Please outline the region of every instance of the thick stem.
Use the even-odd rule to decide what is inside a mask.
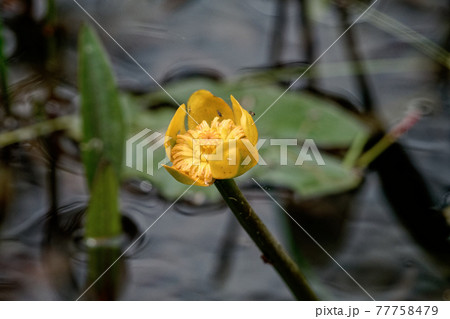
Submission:
[[[274,267],[298,300],[305,300],[310,301],[319,299],[311,289],[305,278],[298,267],[272,235],[254,211],[241,192],[233,179],[226,180],[216,180],[215,184],[227,204],[245,230],[259,248],[266,258]]]

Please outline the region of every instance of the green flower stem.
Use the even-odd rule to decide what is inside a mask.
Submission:
[[[215,184],[227,204],[245,230],[259,248],[264,255],[273,266],[283,279],[292,292],[298,300],[313,301],[318,299],[315,294],[309,286],[305,278],[298,267],[290,257],[286,253],[254,211],[243,195],[233,179],[216,180]]]
[[[357,162],[359,157],[362,153],[365,145],[369,137],[369,135],[365,133],[358,133],[355,137],[349,149],[345,155],[342,164],[344,167],[350,169],[354,167]]]
[[[381,154],[396,141],[396,138],[388,134],[387,134],[377,143],[370,149],[363,154],[359,159],[356,164],[357,167],[363,169],[367,167]]]
[[[394,143],[398,140],[398,138],[404,134],[414,126],[421,118],[424,114],[419,109],[415,109],[407,114],[404,118],[379,141],[370,149],[363,154],[361,156],[356,162],[356,166],[362,169],[367,167],[381,154]]]

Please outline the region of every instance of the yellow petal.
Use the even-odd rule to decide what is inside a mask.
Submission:
[[[207,158],[210,165],[213,178],[218,179],[229,179],[237,176],[239,170],[240,156],[239,152],[237,150],[237,146],[236,140],[231,140],[223,143],[222,156],[218,159],[210,160],[211,156],[208,156]],[[220,152],[217,149],[216,147],[216,152]]]
[[[211,185],[210,184],[206,184],[201,181],[202,180],[197,180],[197,181],[186,174],[177,170],[172,167],[165,165],[163,165],[164,167],[177,181],[187,185],[193,185],[206,187]]]
[[[172,161],[171,155],[171,151],[172,147],[176,144],[176,139],[178,134],[184,134],[186,131],[185,125],[186,109],[183,103],[177,110],[170,123],[166,132],[165,141],[164,145],[166,150],[167,157]]]
[[[232,95],[230,96],[232,103],[234,118],[235,125],[239,125],[243,128],[247,138],[254,145],[256,145],[258,138],[258,134],[257,129],[252,117],[239,103]]]
[[[205,120],[209,125],[215,117],[219,117],[220,120],[229,119],[233,120],[233,113],[230,106],[222,99],[205,90],[198,90],[192,94],[188,101],[187,106],[187,110],[189,115],[188,120],[188,128],[193,129]]]
[[[242,175],[258,163],[258,152],[248,139],[240,139],[238,140],[234,140],[226,141],[223,145],[223,157],[219,160],[209,160],[208,162],[210,165],[213,178],[218,179],[230,179]],[[248,156],[250,160],[246,160]]]

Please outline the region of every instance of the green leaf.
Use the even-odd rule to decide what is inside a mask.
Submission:
[[[346,147],[351,144],[356,135],[366,133],[365,127],[351,114],[343,110],[335,103],[308,93],[290,92],[285,93],[277,102],[275,102],[284,92],[282,89],[272,86],[257,88],[247,89],[242,92],[235,93],[242,102],[243,106],[255,113],[254,116],[260,137],[271,138],[294,138],[299,140],[312,139],[320,147]]]
[[[321,154],[326,164],[321,166],[311,162],[306,162],[302,165],[298,166],[291,164],[284,166],[277,165],[263,166],[257,166],[250,171],[257,181],[268,184],[285,187],[294,190],[303,197],[315,197],[338,193],[357,187],[361,181],[361,177],[356,171],[343,167],[338,159],[324,154]]]
[[[86,232],[85,234],[87,238],[107,238],[120,235],[121,231],[121,222],[118,201],[118,195],[119,185],[118,178],[112,166],[108,164],[101,164],[98,168],[91,189],[91,197],[86,215]]]
[[[79,39],[79,87],[81,94],[81,111],[83,124],[82,129],[83,137],[82,141],[83,159],[89,186],[91,188],[99,163],[105,161],[111,164],[117,176],[119,176],[122,165],[124,148],[125,130],[124,114],[113,74],[107,57],[96,34],[90,27],[84,26],[81,31]]]

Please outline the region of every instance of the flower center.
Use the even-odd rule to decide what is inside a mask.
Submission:
[[[200,145],[201,153],[207,154],[211,154],[215,153],[216,147],[218,145],[221,143],[221,139],[220,134],[216,131],[212,129],[207,130],[199,132],[198,141]]]
[[[206,184],[211,184],[214,180],[209,163],[204,155],[214,154],[217,146],[228,140],[234,139],[236,140],[245,138],[245,133],[241,126],[236,126],[232,120],[228,119],[220,121],[219,117],[215,117],[209,126],[206,120],[199,124],[195,129],[189,130],[186,133],[177,135],[176,143],[172,149],[171,153],[174,168],[188,175],[194,179],[199,179]],[[196,145],[201,147],[195,147]]]

